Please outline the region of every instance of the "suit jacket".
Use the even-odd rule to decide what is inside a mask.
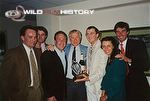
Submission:
[[[81,53],[83,54],[83,60],[84,58],[86,63],[87,55],[87,46],[86,46],[79,44],[80,52]],[[67,44],[64,50],[65,50],[65,52],[67,59],[68,59],[71,46],[73,46],[71,44]],[[66,74],[67,76],[67,72],[68,68],[72,68],[68,66],[67,65]],[[68,64],[69,66],[69,63]]]
[[[125,54],[128,58],[132,59],[131,67],[130,65],[129,68],[129,75],[128,73],[126,83],[127,99],[129,101],[135,101],[133,100],[140,101],[149,101],[150,99],[147,97],[150,96],[150,88],[148,84],[148,82],[145,76],[144,72],[144,68],[149,66],[148,62],[149,62],[148,54],[146,50],[146,46],[145,46],[144,42],[137,40],[129,39],[127,40],[126,49],[126,54]]]
[[[81,53],[83,53],[83,56],[86,60],[87,56],[86,58],[87,54],[87,46],[81,45],[82,44],[79,45]],[[65,53],[67,57],[68,57],[71,46],[71,44],[67,44],[65,48]]]
[[[2,95],[4,99],[4,101],[27,101],[28,91],[31,80],[30,79],[30,67],[29,62],[26,51],[25,50],[23,46],[22,45],[15,48],[8,50],[5,55],[3,60],[2,65],[0,69],[0,86],[2,90]],[[37,59],[37,63],[39,63],[39,57],[40,57],[37,53],[37,51],[34,51]],[[39,76],[40,74],[40,67],[39,69]]]
[[[125,83],[126,69],[126,65],[124,61],[123,60],[115,59],[109,64],[107,64],[106,71],[106,73],[102,81],[102,85],[101,83],[102,88],[101,89],[106,91],[108,97],[107,101],[125,101]]]
[[[63,101],[63,100],[65,96],[64,93],[65,95],[65,75],[62,62],[61,61],[61,60],[57,54],[57,52],[55,51],[46,51],[48,50],[44,51],[44,53],[42,53],[41,58],[41,63],[42,77],[42,81],[44,92],[44,93],[47,99],[48,98],[54,96],[56,97],[57,101]]]
[[[107,62],[108,57],[101,48],[100,49],[101,44],[100,40],[97,40],[96,44],[94,46],[92,53],[92,59],[91,61],[88,57],[87,59],[87,67],[89,71],[89,79],[91,80],[86,82],[86,87],[89,94],[86,95],[89,95],[88,98],[89,101],[99,101],[100,96],[99,98],[99,96],[101,92],[100,90],[101,86],[101,82],[103,77],[105,74],[105,69]],[[88,49],[88,56],[90,55],[90,46]],[[90,99],[92,100],[89,100]]]

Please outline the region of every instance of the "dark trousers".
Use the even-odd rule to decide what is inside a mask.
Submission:
[[[85,82],[82,82],[76,83],[71,79],[67,79],[67,100],[65,101],[87,101],[87,97],[86,93]]]
[[[150,85],[149,87],[148,82],[144,75],[143,74],[143,78],[140,74],[140,76],[135,76],[137,77],[132,76],[128,75],[130,76],[127,76],[126,81],[126,97],[127,101],[150,101]]]

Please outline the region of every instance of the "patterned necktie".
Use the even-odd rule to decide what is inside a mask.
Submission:
[[[32,69],[33,79],[33,87],[38,88],[39,86],[39,79],[38,68],[37,68],[34,56],[32,50],[30,50],[30,60]]]
[[[125,54],[125,50],[122,43],[120,44],[121,48],[121,52],[124,56]],[[126,64],[126,75],[128,75],[129,71],[129,67],[127,62]]]
[[[125,54],[125,50],[122,43],[120,44],[121,50],[121,52],[124,56]]]
[[[75,46],[72,54],[72,64],[76,62],[76,48]],[[75,76],[76,75],[74,71],[72,69],[72,75]]]

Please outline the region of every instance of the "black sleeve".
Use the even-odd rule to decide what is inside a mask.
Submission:
[[[150,69],[150,62],[148,54],[145,43],[142,41],[138,41],[140,40],[136,41],[135,40],[135,44],[134,53],[137,53],[133,56],[135,56],[136,66],[139,67],[141,68],[139,69],[146,70]]]
[[[54,67],[51,65],[55,64],[53,62],[53,57],[52,52],[48,51],[44,51],[46,52],[42,53],[40,61],[41,65],[41,70],[42,78],[42,82],[44,93],[47,98],[53,96],[53,94],[55,91],[55,87],[53,83],[55,82],[54,79],[54,74],[55,76],[54,71],[52,67]]]

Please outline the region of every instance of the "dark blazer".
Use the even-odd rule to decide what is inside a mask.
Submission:
[[[129,39],[127,40],[126,49],[126,56],[131,59],[132,59],[131,67],[130,65],[129,68],[129,74],[127,75],[126,84],[127,100],[128,101],[150,101],[150,99],[147,97],[150,96],[150,88],[148,84],[148,82],[144,73],[144,68],[149,66],[148,61],[149,61],[148,54],[146,50],[146,46],[145,46],[144,42],[137,40]]]
[[[3,60],[2,65],[0,68],[0,85],[2,92],[2,96],[4,100],[5,101],[27,101],[28,91],[30,83],[30,67],[28,58],[25,50],[23,46],[22,45],[15,48],[8,50],[5,55]],[[35,50],[35,54],[37,59],[37,63],[39,63],[39,56]],[[39,70],[40,72],[40,67]]]
[[[48,98],[52,96],[55,96],[57,100],[58,101],[63,101],[63,100],[65,96],[64,93],[65,95],[65,75],[62,62],[61,61],[61,60],[57,54],[56,51],[46,51],[48,50],[44,51],[44,53],[42,53],[41,58],[41,62],[42,78],[42,82],[45,96],[47,97],[45,98]]]

